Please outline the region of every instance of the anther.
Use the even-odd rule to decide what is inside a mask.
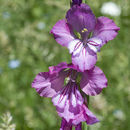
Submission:
[[[85,28],[80,32],[85,33],[83,32],[88,32],[88,30],[89,29]]]

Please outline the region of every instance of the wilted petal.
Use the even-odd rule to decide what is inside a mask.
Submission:
[[[73,30],[78,32],[81,33],[82,33],[82,31],[84,28],[87,29],[86,34],[87,35],[94,29],[96,22],[95,16],[94,15],[91,10],[89,6],[85,4],[81,4],[80,6],[76,5],[73,6],[67,13],[66,18],[69,25],[71,26]]]
[[[82,78],[80,82],[80,86],[83,91],[88,95],[93,96],[99,94],[102,90],[103,88],[107,87],[107,80],[104,74],[101,69],[95,66],[95,67],[90,70],[88,70],[83,73],[82,74]]]
[[[70,28],[64,19],[63,20],[59,20],[54,26],[51,31],[51,32],[54,36],[56,41],[63,46],[66,46],[67,47],[69,42],[70,42],[75,39],[74,38],[73,36]]]
[[[77,85],[73,82],[70,81],[67,85],[68,86],[66,86],[52,98],[52,103],[53,101],[54,106],[56,106],[57,111],[60,117],[64,118],[67,122],[71,121],[72,120],[76,118],[74,117],[80,113],[80,111],[81,107],[84,101],[79,91],[78,92],[78,88]]]
[[[61,71],[66,68],[67,68],[68,64],[64,63],[59,64],[58,66],[54,66],[49,68],[49,72],[40,72],[35,78],[32,84],[32,87],[36,89],[36,91],[41,95],[39,96],[48,97],[52,97],[60,90],[61,90],[64,84],[64,80],[67,75],[67,71]]]
[[[95,26],[93,37],[94,37],[98,38],[102,40],[102,45],[103,45],[109,41],[109,40],[113,40],[116,36],[118,33],[118,32],[120,29],[121,28],[117,27],[113,20],[110,19],[106,17],[101,17],[97,18],[96,28]]]
[[[79,70],[83,72],[83,71],[91,69],[96,63],[97,59],[97,57],[96,53],[87,46],[88,47],[84,47],[83,43],[82,43],[78,46],[79,47],[75,49],[72,54],[72,63],[79,68]]]

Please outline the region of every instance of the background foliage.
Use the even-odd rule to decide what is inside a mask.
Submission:
[[[0,116],[1,116],[8,111],[10,112],[13,118],[12,122],[15,123],[16,130],[58,130],[60,126],[60,119],[57,115],[55,108],[52,104],[50,99],[45,98],[41,98],[31,86],[31,82],[32,82],[36,74],[40,72],[47,71],[49,66],[56,65],[63,61],[71,62],[71,59],[68,50],[58,45],[49,32],[53,26],[59,19],[64,19],[65,13],[69,7],[69,0],[0,0],[0,71]],[[92,130],[117,130],[130,129],[129,123],[130,121],[130,110],[129,112],[130,104],[130,61],[129,63],[130,55],[130,12],[129,14],[130,6],[130,0],[112,0],[116,3],[121,7],[121,15],[117,17],[106,16],[113,19],[116,23],[121,28],[119,34],[115,40],[111,41],[101,49],[101,53],[98,56],[98,60],[97,64],[104,72],[109,80],[107,89],[104,89],[102,94],[98,96],[90,98],[91,110],[100,118],[101,122],[97,124],[89,127]],[[91,7],[93,11],[97,17],[101,15],[100,9],[103,3],[109,0],[87,0],[87,2]],[[0,124],[2,124],[2,119]]]

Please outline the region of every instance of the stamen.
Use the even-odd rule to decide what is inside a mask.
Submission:
[[[81,79],[81,74],[79,72],[77,75],[76,82],[79,83],[80,83]]]
[[[74,32],[75,36],[79,39],[81,39],[81,35],[78,31],[77,33],[74,29]]]
[[[66,71],[67,71],[71,68],[67,68],[65,69],[63,70]]]
[[[64,81],[64,85],[68,84],[69,80],[70,82],[70,77],[66,77]]]
[[[88,36],[88,39],[92,37],[93,33],[94,32],[90,32]]]
[[[89,29],[85,28],[80,32],[84,33],[89,31],[87,30]]]

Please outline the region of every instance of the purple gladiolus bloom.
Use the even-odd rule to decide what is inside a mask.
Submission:
[[[87,70],[83,72],[77,72],[76,68],[73,64],[61,63],[57,66],[55,66],[49,67],[49,72],[42,72],[37,75],[34,80],[32,84],[32,87],[36,89],[36,91],[41,95],[39,96],[47,97],[51,97],[53,103],[57,110],[59,116],[63,118],[61,128],[61,130],[65,129],[64,127],[70,128],[71,129],[73,125],[76,126],[77,130],[79,129],[80,130],[80,126],[79,126],[81,122],[86,121],[88,125],[94,124],[95,123],[99,121],[87,107],[85,104],[86,104],[86,100],[87,99],[83,98],[85,94],[93,96],[99,94],[105,86],[106,88],[107,86],[107,80],[103,72],[97,67],[96,66],[89,70]],[[77,82],[79,81],[77,81],[79,77],[81,77],[80,86],[80,88],[78,87]],[[80,89],[85,93],[80,94]],[[66,124],[68,125],[63,125]]]
[[[110,19],[106,17],[100,17],[96,18],[88,5],[81,3],[83,4],[78,5],[74,5],[71,9],[70,8],[66,15],[66,20],[64,19],[57,22],[52,29],[51,32],[54,36],[57,42],[63,46],[67,47],[69,50],[72,56],[72,62],[79,70],[83,72],[92,68],[93,68],[97,60],[97,52],[101,50],[99,49],[110,40],[114,39],[118,33],[119,27],[117,27],[113,20]]]

